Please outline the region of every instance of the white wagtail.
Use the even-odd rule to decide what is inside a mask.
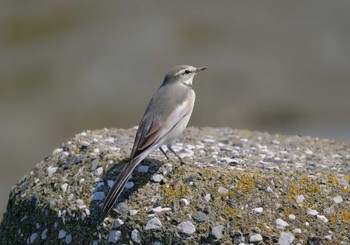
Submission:
[[[199,68],[187,65],[181,65],[176,67],[166,75],[163,82],[151,99],[140,123],[136,134],[129,162],[118,176],[114,184],[110,190],[103,205],[103,212],[107,213],[111,208],[121,193],[130,175],[137,165],[152,152],[159,148],[164,155],[169,159],[165,152],[161,146],[166,145],[169,150],[177,156],[182,164],[184,160],[172,149],[171,144],[183,131],[186,127],[190,118],[193,108],[195,100],[195,93],[192,87],[192,82],[194,77],[197,73],[206,69],[205,67]]]

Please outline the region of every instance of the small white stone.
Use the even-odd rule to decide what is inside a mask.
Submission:
[[[75,198],[74,194],[69,194],[69,196],[67,198],[68,201],[73,201]]]
[[[141,234],[139,230],[135,229],[134,229],[131,234],[131,237],[134,242],[139,243],[141,242]]]
[[[304,151],[305,154],[312,155],[313,153],[314,152],[309,149],[308,149]]]
[[[266,188],[267,193],[268,192],[273,192],[272,188],[269,186]]]
[[[57,171],[58,167],[55,167],[49,166],[47,169],[48,176],[50,177]]]
[[[342,197],[338,195],[339,196],[334,197],[333,199],[336,204],[339,204],[343,202],[343,198]]]
[[[296,202],[300,204],[301,203],[304,201],[305,197],[303,195],[300,195],[296,196]]]
[[[130,210],[129,212],[130,216],[132,216],[136,215],[139,211],[137,210]]]
[[[94,176],[99,176],[103,173],[103,169],[104,168],[101,167],[97,168],[94,172]]]
[[[84,202],[83,200],[79,199],[77,200],[76,201],[77,206],[78,204],[79,209],[85,209],[87,207]]]
[[[308,214],[314,216],[318,214],[318,211],[314,210],[315,209],[308,208],[307,213]]]
[[[327,223],[328,221],[328,219],[323,215],[317,215],[317,219],[321,220],[322,222]]]
[[[185,222],[181,222],[177,227],[179,230],[179,231],[188,235],[189,235],[193,234],[196,230],[195,226],[191,223],[193,222],[187,221],[183,221]]]
[[[263,212],[263,208],[261,207],[256,207],[258,208],[254,208],[253,211],[257,213],[262,213]]]
[[[185,206],[189,205],[190,203],[187,199],[183,198],[181,198],[180,201],[180,203],[184,205]]]
[[[65,183],[60,186],[60,187],[63,192],[66,192],[67,190],[68,185],[69,184]]]
[[[96,153],[100,153],[100,150],[97,148],[95,148],[94,151]]]
[[[58,239],[63,239],[66,235],[66,231],[62,230],[60,230],[58,235]]]
[[[164,211],[169,211],[172,209],[170,208],[163,208],[160,206],[157,207],[152,209],[153,212],[158,213]]]
[[[251,235],[249,239],[250,242],[258,242],[263,240],[262,236],[259,234],[253,234],[255,235]]]
[[[129,181],[129,183],[128,181],[125,185],[125,189],[132,189],[130,188],[134,187],[134,183]]]
[[[117,230],[114,230],[110,231],[108,239],[108,242],[115,243],[120,239],[122,233],[120,232],[122,231]]]
[[[218,189],[218,192],[221,194],[226,194],[230,191],[229,190],[225,188],[220,186]]]
[[[294,230],[293,228],[293,233],[301,233],[303,231],[299,228],[295,228]]]
[[[141,165],[139,166],[137,171],[140,173],[147,173],[149,171],[149,167],[145,165]]]
[[[62,152],[64,150],[61,148],[57,148],[53,150],[52,155],[55,155]]]
[[[114,225],[115,228],[118,228],[124,224],[124,221],[120,219],[116,219]]]
[[[151,176],[151,180],[157,183],[161,182],[164,178],[164,176],[160,174],[154,174]]]
[[[211,199],[211,194],[206,194],[204,198],[206,202],[209,202]]]
[[[69,234],[65,237],[65,242],[66,244],[70,244],[72,241],[72,236],[73,235]]]
[[[34,243],[34,242],[37,238],[38,237],[38,233],[32,233],[29,240],[30,244]]]
[[[288,232],[281,232],[278,242],[278,245],[288,245],[292,244],[292,243],[294,239],[294,235]]]
[[[96,192],[92,195],[91,200],[94,201],[100,201],[105,199],[105,193],[103,192]]]
[[[275,222],[277,226],[277,228],[282,229],[283,229],[287,226],[289,226],[289,224],[283,220],[279,218],[278,219],[277,218]]]
[[[290,220],[295,220],[296,218],[297,217],[293,214],[289,214],[289,216],[288,216]]]
[[[85,213],[88,217],[90,214],[90,210],[86,208],[85,211]]]
[[[326,237],[325,235],[325,239],[331,241],[332,240],[332,236],[331,235],[327,235]]]
[[[150,219],[147,224],[145,228],[145,230],[158,229],[160,229],[162,226],[161,222],[157,217],[153,217],[155,218]]]
[[[84,178],[83,178],[79,180],[79,184],[81,185],[85,180]]]

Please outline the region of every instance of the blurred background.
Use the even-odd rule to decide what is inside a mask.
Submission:
[[[113,1],[79,1],[3,1],[0,10],[0,166],[0,218],[5,207],[11,186],[62,142],[87,129],[118,127],[127,128],[137,125],[150,98],[169,69],[178,64],[190,64],[196,66],[209,66],[208,70],[197,76],[194,82],[197,98],[190,125],[220,127],[267,131],[273,133],[308,135],[350,141],[350,1],[333,0],[297,1],[228,1],[214,2],[208,0],[165,2]]]

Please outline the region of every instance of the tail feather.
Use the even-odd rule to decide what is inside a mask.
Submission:
[[[138,164],[139,164],[140,160],[139,158],[135,158],[137,159],[132,159],[124,168],[120,174],[119,174],[112,187],[109,191],[105,200],[102,210],[104,213],[108,213],[123,190],[128,178]]]

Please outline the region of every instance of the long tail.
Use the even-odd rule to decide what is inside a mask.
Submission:
[[[105,200],[102,210],[104,213],[108,213],[123,190],[128,178],[135,168],[135,167],[143,160],[139,158],[135,158],[130,161],[124,168],[115,181],[113,186],[112,187],[109,191]]]

